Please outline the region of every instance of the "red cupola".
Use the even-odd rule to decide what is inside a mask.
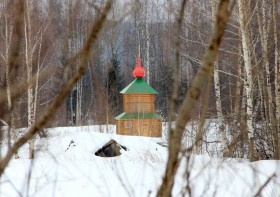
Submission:
[[[144,77],[146,73],[145,72],[145,71],[142,66],[141,64],[141,60],[142,59],[138,58],[136,67],[135,68],[133,71],[133,73],[132,73],[134,77],[140,79]]]

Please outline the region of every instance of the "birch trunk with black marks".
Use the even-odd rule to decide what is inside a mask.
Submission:
[[[241,51],[241,46],[239,43],[238,50],[238,61],[237,70],[237,74],[239,77],[236,82],[236,86],[235,97],[236,97],[234,106],[234,121],[235,125],[239,125],[240,128],[241,114],[241,103],[242,101],[241,96],[242,76],[242,70]]]
[[[38,56],[40,56],[41,51],[42,33],[39,33],[39,37],[33,35],[32,32],[33,34],[31,23],[31,18],[30,14],[33,10],[32,6],[32,2],[25,2],[24,23],[24,30],[25,48],[24,52],[25,58],[25,62],[27,74],[27,100],[28,122],[28,128],[31,128],[35,122],[36,118],[37,104],[39,77],[40,66],[39,62],[36,62],[37,66],[33,66],[33,56],[36,48],[37,51],[38,49]],[[32,159],[34,158],[35,148],[35,138],[31,138],[29,141],[29,158]],[[38,61],[40,61],[40,58],[38,58]]]
[[[267,118],[268,126],[269,130],[274,137],[273,136],[274,147],[278,147],[277,146],[278,140],[276,140],[278,134],[276,134],[277,132],[277,128],[274,110],[273,101],[273,94],[272,90],[270,66],[268,51],[269,50],[268,45],[268,40],[269,32],[271,21],[267,15],[266,12],[266,5],[264,0],[262,2],[260,13],[261,13],[261,17],[259,13],[258,15],[258,19],[260,36],[261,38],[262,52],[265,71],[264,78],[264,90],[266,99],[265,101],[267,113]],[[276,155],[280,155],[277,152],[277,148],[276,149]]]
[[[261,17],[259,13],[258,16],[259,30],[261,39],[262,51],[263,58],[265,71],[265,82],[264,80],[266,95],[267,93],[268,104],[267,108],[268,112],[268,119],[270,126],[270,128],[273,121],[274,118],[273,111],[272,103],[273,105],[272,98],[272,89],[269,64],[268,49],[268,30],[270,29],[270,25],[271,21],[269,20],[267,20],[265,9],[265,1],[263,0],[262,2],[261,11],[262,15]]]
[[[227,151],[227,141],[226,132],[224,124],[224,118],[222,110],[221,94],[220,85],[220,81],[218,65],[218,61],[216,60],[214,63],[214,83],[215,95],[216,109],[218,124],[218,135],[221,142],[221,146],[219,152],[223,153],[222,154]],[[211,17],[213,20],[214,22],[216,10],[216,2],[217,1],[213,0],[211,2]],[[214,25],[215,24],[211,25],[214,26]]]
[[[244,1],[242,0],[238,0],[239,21],[240,27],[241,39],[243,51],[243,57],[246,76],[245,78],[245,82],[246,102],[247,103],[246,108],[246,125],[248,133],[249,157],[251,161],[255,159],[255,154],[254,154],[256,149],[254,137],[253,115],[253,83],[252,68],[251,59],[250,44],[250,40],[247,29],[245,16]]]
[[[78,52],[79,51],[81,47],[83,42],[83,38],[82,37],[83,35],[81,31],[82,29],[83,23],[79,21],[78,23],[77,19],[74,16],[79,3],[79,1],[76,2],[72,1],[68,1],[66,7],[67,7],[66,32],[67,37],[65,49],[66,49],[65,54],[67,61],[71,61],[70,58],[71,57],[75,54],[77,54],[77,58],[75,64],[70,68],[69,69],[69,77],[71,77],[75,71],[76,70],[77,70],[81,60],[79,55]],[[83,83],[81,78],[71,93],[69,97],[68,108],[70,114],[69,120],[69,124],[73,126],[80,125],[82,124],[82,89]]]
[[[76,125],[82,125],[82,99],[83,87],[83,79],[81,78],[77,84],[76,89],[76,106],[74,114],[75,112],[76,121]],[[76,43],[74,43],[74,49],[76,54],[78,54],[80,47],[81,49],[82,43],[82,34],[83,33],[79,32],[81,28],[77,28],[76,37],[77,35]],[[80,57],[78,57],[78,64],[80,63]],[[77,24],[77,26],[81,25],[82,24]],[[78,67],[78,65],[76,66]]]

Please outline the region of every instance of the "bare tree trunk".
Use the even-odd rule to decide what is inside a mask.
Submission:
[[[279,142],[280,136],[279,137],[280,131],[280,60],[279,51],[278,46],[279,48],[278,42],[277,25],[276,17],[277,13],[277,7],[276,0],[273,0],[272,6],[273,26],[273,30],[275,49],[275,68],[274,66],[275,72],[275,81],[274,79],[275,85],[275,96],[276,106],[275,104],[276,109],[276,113],[275,122],[276,128],[274,134],[275,146],[276,152],[276,159],[280,159],[280,140]]]
[[[262,71],[262,66],[261,68],[257,70],[261,70],[260,71],[257,77],[259,93],[259,101],[258,103],[259,107],[256,106],[255,108],[261,108],[260,110],[261,118],[266,121],[268,125],[270,121],[265,119],[269,119],[268,110],[268,108],[267,110],[269,103],[268,105],[267,92],[265,89],[264,80],[265,82],[264,77]],[[256,59],[256,54],[254,54],[254,59]]]
[[[187,0],[183,0],[181,6],[180,12],[177,19],[177,30],[176,35],[177,33],[175,44],[175,48],[176,52],[175,55],[175,59],[174,76],[173,88],[171,98],[169,116],[169,126],[168,131],[169,129],[169,134],[170,136],[170,134],[172,130],[172,122],[175,118],[176,109],[178,100],[178,96],[180,77],[180,68],[181,64],[180,59],[180,47],[181,45],[180,38],[182,31],[183,19],[184,17],[185,7],[187,3]],[[170,140],[171,140],[171,137],[169,136],[169,141]],[[170,143],[172,141],[170,141],[168,142]]]
[[[272,100],[272,90],[270,76],[269,62],[268,53],[268,31],[266,30],[270,29],[270,21],[267,21],[266,16],[265,9],[265,5],[264,0],[262,0],[262,5],[261,7],[262,17],[261,19],[258,13],[259,30],[261,38],[262,49],[263,59],[264,59],[265,77],[265,88],[264,90],[266,91],[268,103],[267,107],[268,115],[268,120],[271,128],[271,123],[275,121],[273,121],[274,117],[273,115]],[[267,24],[267,28],[266,26]]]
[[[262,53],[264,62],[265,72],[264,79],[265,77],[264,83],[265,85],[263,90],[265,91],[265,96],[267,97],[264,103],[266,104],[266,108],[268,112],[268,116],[267,121],[269,130],[274,137],[273,136],[274,147],[277,147],[277,140],[274,138],[277,138],[277,129],[273,104],[272,88],[271,79],[270,75],[271,75],[269,66],[268,47],[268,31],[270,28],[271,21],[269,19],[267,22],[267,16],[265,11],[266,7],[265,2],[264,0],[262,2],[261,11],[262,15],[261,17],[258,13],[258,18],[259,28],[261,39],[262,49]],[[275,154],[278,155],[278,153]]]
[[[27,96],[28,118],[28,128],[31,128],[32,126],[35,122],[36,118],[37,105],[38,89],[39,83],[40,61],[40,57],[38,57],[37,65],[36,70],[35,69],[36,73],[33,77],[33,56],[35,48],[38,47],[38,56],[42,55],[41,54],[42,34],[42,30],[39,30],[39,38],[35,36],[36,37],[32,38],[32,34],[31,19],[30,14],[31,14],[33,10],[32,6],[34,6],[29,2],[25,2],[24,25],[25,48],[25,61],[27,73],[27,84],[28,82],[27,91]],[[34,158],[35,148],[35,139],[34,137],[29,140],[29,158],[32,159]]]
[[[246,110],[246,116],[248,135],[249,153],[249,157],[251,161],[255,159],[255,149],[256,151],[254,136],[253,115],[253,81],[252,70],[251,57],[249,43],[249,36],[247,35],[246,26],[244,6],[244,1],[242,0],[238,0],[239,20],[241,36],[242,45],[243,49],[243,53],[244,63],[246,74],[245,86],[246,96],[247,105]]]
[[[82,125],[82,110],[81,112],[82,104],[82,88],[83,84],[82,81],[83,83],[82,79],[78,82],[77,87],[77,96],[76,100],[77,98],[76,111],[76,121],[77,125]]]
[[[175,42],[176,48],[176,59],[174,71],[175,73],[173,85],[173,91],[171,97],[170,109],[169,114],[169,125],[168,132],[169,154],[168,158],[169,157],[167,165],[165,174],[161,186],[158,191],[157,196],[161,197],[166,196],[171,196],[171,194],[174,182],[174,178],[179,164],[178,157],[178,156],[180,149],[181,144],[180,146],[182,136],[185,129],[184,127],[180,134],[179,132],[180,137],[179,135],[177,138],[178,133],[175,127],[174,131],[172,127],[172,122],[175,117],[175,111],[176,105],[178,98],[179,79],[180,61],[179,55],[180,51],[180,37],[182,30],[183,21],[185,9],[187,2],[187,0],[183,0],[182,2],[180,11],[177,20],[177,31],[176,44]]]
[[[28,85],[27,90],[27,97],[28,117],[28,128],[32,128],[31,127],[35,121],[34,110],[34,104],[33,102],[34,100],[32,78],[32,69],[33,71],[32,64],[32,52],[31,35],[30,12],[31,10],[29,6],[30,6],[28,2],[25,2],[25,6],[24,21],[24,26],[25,46],[25,61],[27,73],[27,81]],[[34,158],[34,138],[31,138],[29,142],[29,158],[32,159]]]
[[[66,6],[67,13],[66,24],[66,32],[67,38],[65,50],[65,55],[68,63],[70,61],[70,57],[76,52],[75,49],[74,36],[74,27],[73,27],[75,22],[72,20],[70,19],[73,19],[73,13],[74,1],[67,1]],[[68,108],[70,112],[69,123],[72,127],[73,126],[77,124],[77,113],[76,115],[77,109],[77,95],[78,91],[77,88],[78,84],[77,84],[72,91],[69,97],[69,104]],[[74,67],[69,69],[69,74],[68,72],[64,72],[70,75],[69,76],[69,77],[73,75],[74,69],[76,68],[76,64],[72,66]],[[77,62],[79,62],[79,57],[77,57]]]
[[[149,24],[148,20],[149,16],[148,9],[148,2],[146,1],[145,9],[146,11],[145,24],[146,40],[146,71],[147,83],[150,84],[150,37]]]
[[[237,76],[239,76],[239,77],[236,82],[235,98],[234,105],[234,126],[233,141],[230,143],[233,145],[233,144],[236,146],[229,145],[228,152],[224,154],[226,155],[224,156],[232,157],[234,153],[235,151],[238,158],[239,157],[242,155],[244,155],[243,150],[243,137],[242,139],[243,134],[241,130],[242,126],[240,125],[242,124],[241,120],[241,116],[242,106],[243,100],[241,96],[242,78],[242,69],[241,50],[241,46],[239,43],[238,48],[238,55]],[[236,131],[241,131],[239,132],[234,132]],[[237,146],[240,145],[239,147]]]
[[[13,106],[11,96],[11,85],[9,73],[9,65],[6,65],[6,88],[8,104],[9,120],[9,124],[8,122],[9,127],[8,136],[12,135],[13,144],[16,141],[17,137],[17,133],[16,133],[14,117]],[[18,152],[15,152],[15,158],[18,159],[19,157]],[[10,147],[10,139],[9,141],[9,149]]]
[[[241,96],[241,88],[242,68],[241,55],[242,55],[241,51],[241,47],[239,43],[238,52],[239,50],[238,55],[238,66],[237,70],[238,74],[237,74],[240,78],[241,79],[237,79],[236,86],[236,91],[235,95],[236,99],[235,99],[234,118],[235,125],[239,125],[240,127],[241,111],[241,101],[242,103]]]
[[[3,55],[4,60],[5,64],[6,91],[8,104],[9,121],[8,125],[9,125],[8,137],[12,135],[12,139],[13,143],[16,141],[17,137],[17,133],[15,128],[14,111],[13,113],[14,108],[14,104],[11,97],[11,87],[13,83],[12,83],[10,74],[11,70],[9,63],[9,51],[11,43],[11,28],[9,25],[8,17],[8,13],[5,13],[4,17],[5,23],[5,55]],[[19,158],[18,152],[15,152],[15,157],[16,159]],[[8,139],[9,147],[10,149],[10,139]],[[7,3],[6,1],[6,5],[7,7]]]
[[[220,91],[220,84],[219,80],[218,65],[216,60],[215,64],[214,75],[214,84],[215,90],[216,106],[217,116],[219,131],[219,136],[221,143],[221,148],[220,150],[223,156],[223,154],[226,150],[227,152],[227,141],[226,132],[224,124],[224,118],[222,110],[221,96]]]
[[[218,61],[216,60],[214,64],[215,64],[214,75],[214,87],[215,91],[216,107],[217,117],[219,130],[218,132],[221,143],[221,148],[220,150],[222,154],[227,151],[227,141],[226,132],[224,124],[224,118],[222,110],[221,96],[220,85],[220,80],[218,68]],[[211,19],[212,17],[214,22],[216,10],[216,2],[217,1],[213,0],[211,2]],[[213,25],[214,27],[214,24]]]
[[[82,98],[83,100],[82,96],[83,90],[82,91],[83,83],[83,79],[81,78],[77,84],[76,89],[76,107],[75,111],[76,117],[76,125],[82,125]],[[81,28],[80,26],[83,24],[76,24],[80,27],[78,28],[77,29],[76,35],[77,37],[77,42],[73,44],[75,44],[75,53],[77,54],[82,45],[82,33],[80,32]],[[78,58],[78,64],[80,64],[80,55]]]
[[[185,127],[187,123],[191,118],[195,108],[197,102],[206,83],[209,79],[214,69],[214,63],[217,57],[219,47],[221,43],[224,32],[228,22],[231,10],[229,10],[229,0],[221,0],[217,10],[217,14],[216,21],[214,28],[214,32],[208,48],[207,49],[203,57],[201,66],[193,80],[193,82],[189,89],[187,94],[184,100],[177,119],[175,125],[175,130],[170,132],[169,146],[168,150],[169,152],[167,165],[164,177],[161,185],[158,191],[157,196],[171,196],[172,189],[174,184],[174,180],[178,167],[180,163],[179,153],[181,149],[181,142]]]

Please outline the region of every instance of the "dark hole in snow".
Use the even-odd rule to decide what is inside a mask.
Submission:
[[[101,148],[95,152],[96,157],[97,156],[104,157],[113,157],[121,155],[121,149],[125,150],[126,151],[128,150],[125,146],[121,145],[114,140],[111,140],[107,143]]]

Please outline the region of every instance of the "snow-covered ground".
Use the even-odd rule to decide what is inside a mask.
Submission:
[[[28,159],[28,147],[27,145],[19,150],[20,159],[11,161],[0,181],[0,197],[24,196],[41,197],[56,196],[60,197],[95,196],[118,196],[122,197],[129,196],[155,196],[162,179],[167,159],[167,148],[157,144],[165,139],[114,135],[115,127],[110,125],[108,129],[104,126],[87,126],[83,127],[72,128],[61,127],[47,130],[48,138],[38,138],[36,141],[36,146],[39,151],[36,154],[36,159],[32,161]],[[254,196],[262,188],[260,196],[280,196],[280,161],[260,161],[251,163],[247,161],[239,159],[227,159],[211,158],[207,155],[192,155],[188,161],[184,159],[181,164],[177,175],[173,192],[173,196],[181,196],[184,194],[188,195],[186,188],[190,188],[192,196],[216,196],[225,197],[229,196],[238,197],[247,197]],[[127,147],[127,151],[122,150],[122,155],[115,157],[107,158],[95,156],[95,152],[111,139],[115,139],[119,143]],[[5,148],[1,148],[2,155],[6,152]],[[275,174],[266,185],[265,182],[274,174]],[[186,181],[186,177],[189,177],[188,181]]]

